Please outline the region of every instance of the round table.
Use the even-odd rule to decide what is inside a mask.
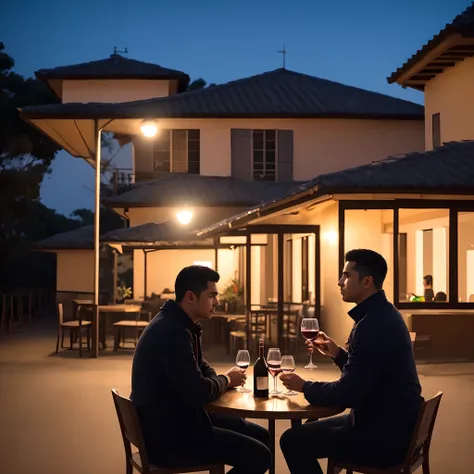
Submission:
[[[339,414],[345,410],[342,408],[315,406],[308,403],[301,392],[294,396],[287,396],[283,393],[278,395],[272,395],[268,398],[254,398],[253,392],[245,393],[240,393],[233,389],[228,390],[217,399],[204,407],[206,411],[218,414],[245,418],[264,419],[268,419],[268,426],[270,437],[270,446],[273,456],[270,474],[275,474],[275,420],[280,419],[284,419],[291,420],[292,426],[300,425],[303,419],[316,419],[333,416]],[[250,381],[248,381],[246,386],[251,387]]]

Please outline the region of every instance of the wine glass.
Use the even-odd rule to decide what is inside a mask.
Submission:
[[[284,355],[281,359],[281,367],[282,373],[291,373],[295,371],[295,361],[293,356],[291,355]],[[292,396],[293,395],[297,395],[297,392],[290,389],[287,390],[289,391],[284,392],[284,395]]]
[[[239,350],[236,357],[236,363],[239,368],[245,371],[248,367],[250,363],[250,355],[248,350]],[[251,391],[251,389],[245,387],[245,381],[243,381],[242,384],[236,391],[240,393],[247,393]]]
[[[303,318],[301,325],[301,332],[303,337],[307,340],[314,342],[318,336],[319,330],[319,324],[317,318]],[[312,361],[312,350],[310,353],[310,359],[308,364],[303,368],[312,370],[318,368]]]
[[[277,389],[277,376],[281,371],[281,354],[280,349],[276,348],[270,348],[267,355],[267,365],[269,371],[273,377],[274,381],[274,388],[268,393],[273,394],[279,394],[282,392]]]

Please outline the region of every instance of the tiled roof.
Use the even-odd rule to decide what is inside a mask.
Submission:
[[[67,232],[59,233],[40,241],[36,242],[31,247],[36,250],[56,250],[67,249],[88,250],[94,248],[94,226],[84,226]]]
[[[474,141],[449,142],[443,146],[428,152],[419,152],[390,157],[384,160],[336,172],[321,175],[306,183],[300,185],[296,190],[260,205],[254,207],[236,215],[225,219],[199,231],[198,235],[204,236],[232,225],[241,225],[255,218],[256,214],[270,213],[282,208],[290,206],[297,201],[308,200],[335,193],[418,193],[435,193],[474,194]]]
[[[165,68],[158,65],[127,58],[117,54],[112,54],[109,58],[78,64],[38,70],[35,74],[37,78],[43,81],[47,81],[53,79],[177,79],[180,83],[180,90],[185,90],[188,84],[190,79],[188,75],[181,71]]]
[[[414,103],[382,94],[283,69],[273,71],[215,86],[161,98],[114,104],[92,103],[86,104],[74,103],[29,107],[22,109],[22,116],[26,118],[141,118],[146,117],[169,118],[209,118],[216,117],[227,118],[268,117],[311,118],[315,117],[337,118],[410,119],[423,120],[425,111],[422,106]]]
[[[400,67],[387,78],[389,83],[393,83],[406,71],[421,60],[426,54],[437,46],[450,35],[458,33],[465,37],[474,37],[474,3],[471,3],[462,13],[457,16],[449,23],[437,34],[417,51]]]
[[[195,227],[186,227],[178,223],[171,221],[160,223],[148,223],[143,225],[114,230],[100,237],[102,242],[111,243],[125,243],[162,244],[177,245],[181,243],[195,244],[197,239],[195,233],[191,230]],[[207,244],[201,240],[200,244]]]
[[[457,188],[471,188],[474,192],[474,141],[467,141],[463,142],[450,142],[439,148],[426,152],[417,152],[391,157],[365,165],[319,176],[307,185],[316,185],[321,189],[336,187],[382,189],[386,188],[399,189],[404,188],[408,189]]]
[[[290,182],[283,183],[248,181],[226,176],[205,176],[181,173],[171,173],[163,176],[153,181],[136,185],[131,191],[107,199],[103,202],[110,207],[141,207],[164,206],[176,206],[188,204],[195,206],[220,206],[249,207],[287,193],[299,185],[298,183]]]

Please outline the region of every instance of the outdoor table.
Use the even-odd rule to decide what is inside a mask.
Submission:
[[[100,315],[106,314],[129,313],[140,313],[141,309],[141,305],[117,304],[112,304],[108,305],[99,305],[98,307]],[[100,337],[104,350],[107,347],[106,342],[106,329],[105,325],[103,321],[101,321],[100,328],[102,328],[101,332],[101,337]]]
[[[270,468],[270,474],[275,474],[275,420],[280,419],[291,420],[292,426],[296,426],[301,424],[303,419],[316,419],[333,416],[343,412],[344,408],[326,407],[311,405],[307,402],[302,393],[292,396],[287,396],[283,393],[278,395],[272,395],[267,398],[254,398],[253,392],[245,393],[240,393],[233,389],[229,389],[217,399],[204,407],[206,411],[213,413],[229,416],[259,419],[267,419],[270,438],[270,447],[272,454],[272,464]],[[246,386],[252,388],[249,380]]]

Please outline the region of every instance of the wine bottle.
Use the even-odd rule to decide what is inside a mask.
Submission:
[[[253,367],[254,387],[254,396],[262,398],[268,398],[269,391],[268,390],[268,371],[267,364],[264,357],[264,340],[260,338],[259,343],[259,357],[255,362]]]

